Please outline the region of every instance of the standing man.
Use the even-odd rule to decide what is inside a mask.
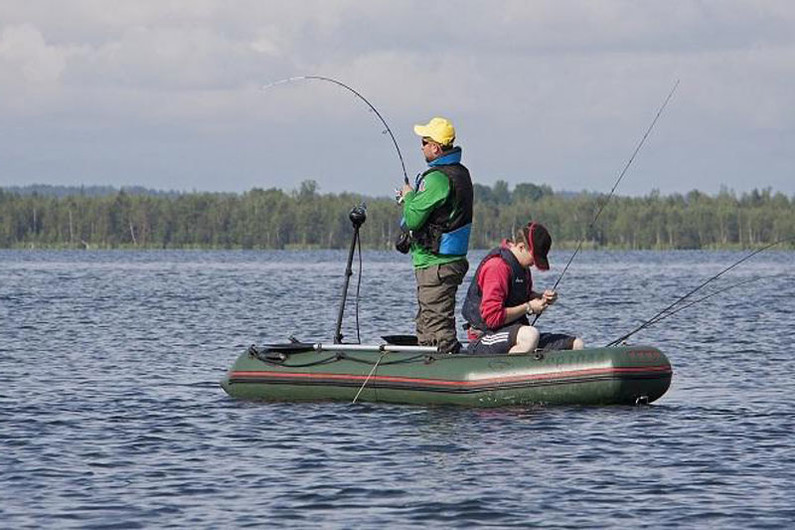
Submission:
[[[541,270],[549,270],[547,255],[551,246],[551,236],[544,226],[535,222],[531,222],[516,231],[513,240],[503,240],[501,246],[489,252],[481,262],[471,283],[461,312],[468,323],[469,353],[480,354],[530,353],[539,350],[583,349],[584,344],[581,338],[559,333],[541,333],[529,323],[528,316],[540,314],[557,299],[557,292],[550,290],[539,293],[533,291],[530,267],[534,265]]]
[[[421,137],[422,151],[429,168],[417,177],[413,186],[406,183],[399,192],[399,198],[403,203],[403,226],[410,236],[410,248],[417,284],[418,311],[416,319],[416,329],[420,345],[437,346],[441,352],[456,353],[462,348],[456,337],[455,316],[456,292],[468,269],[467,254],[473,214],[473,188],[469,172],[461,163],[461,147],[454,147],[455,131],[451,121],[435,116],[428,124],[414,126],[414,132]]]

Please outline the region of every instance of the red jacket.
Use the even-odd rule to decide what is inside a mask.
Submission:
[[[501,327],[505,324],[506,314],[505,302],[509,294],[511,274],[511,267],[499,255],[495,255],[485,261],[480,268],[476,279],[482,293],[482,298],[480,306],[480,314],[490,329],[495,329]],[[529,269],[526,269],[527,300],[532,292],[532,279]],[[471,328],[468,332],[471,341],[477,336]],[[504,239],[500,247],[508,249],[507,244]]]

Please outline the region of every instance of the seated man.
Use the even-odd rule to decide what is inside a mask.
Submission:
[[[532,221],[517,231],[513,240],[504,240],[499,248],[491,250],[481,262],[470,285],[463,305],[462,314],[468,324],[469,345],[468,353],[481,354],[528,353],[541,350],[583,349],[583,339],[570,335],[553,333],[541,333],[528,321],[528,315],[540,314],[557,299],[557,292],[550,290],[539,293],[533,291],[530,267],[534,265],[541,270],[549,270],[547,255],[551,246],[551,236],[543,225]]]

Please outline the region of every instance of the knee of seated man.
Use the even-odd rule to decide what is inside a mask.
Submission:
[[[537,346],[540,335],[539,331],[534,326],[523,326],[518,329],[516,342],[517,346],[525,347],[528,351],[535,348]]]

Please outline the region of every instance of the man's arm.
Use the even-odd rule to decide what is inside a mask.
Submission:
[[[410,191],[403,195],[404,202],[403,211],[403,215],[406,226],[409,230],[418,230],[423,226],[432,212],[446,200],[450,190],[448,178],[445,174],[439,171],[435,171],[424,176],[424,190],[418,192]]]
[[[510,267],[501,259],[495,256],[487,261],[481,268],[478,278],[478,283],[483,294],[480,309],[481,315],[489,329],[497,329],[518,319],[526,314],[528,306],[526,302],[515,306],[506,307],[505,303],[509,294]]]

